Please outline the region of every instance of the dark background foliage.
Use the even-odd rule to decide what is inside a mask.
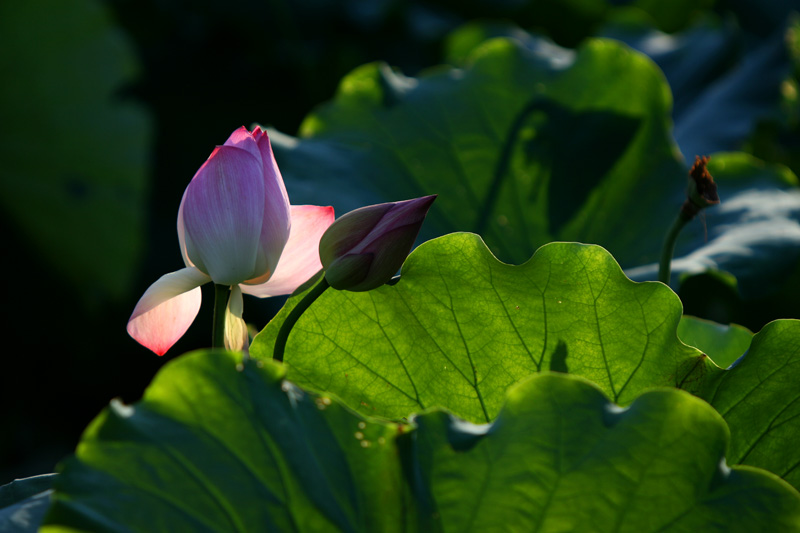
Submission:
[[[598,31],[617,10],[631,3],[648,12],[662,31],[673,32],[685,28],[710,8],[722,17],[734,18],[751,36],[766,35],[782,24],[795,1],[765,3],[748,0],[673,2],[604,0],[426,0],[247,0],[231,4],[207,0],[110,0],[96,5],[108,13],[117,33],[137,59],[140,68],[110,95],[114,102],[137,102],[151,123],[145,145],[147,187],[142,212],[143,245],[131,276],[120,275],[120,292],[112,296],[93,286],[91,278],[80,284],[64,275],[59,260],[41,251],[6,205],[1,216],[6,238],[4,330],[7,339],[0,371],[0,485],[16,478],[50,471],[74,447],[83,428],[114,396],[134,402],[159,367],[172,357],[209,343],[210,307],[205,304],[190,331],[161,359],[129,339],[124,326],[139,296],[158,276],[182,267],[175,232],[177,208],[185,186],[216,144],[221,144],[234,128],[258,122],[294,135],[303,117],[315,106],[331,98],[341,77],[358,65],[380,59],[412,76],[445,60],[445,36],[466,22],[478,19],[502,21],[547,35],[562,46],[574,46]],[[750,140],[756,154],[791,164],[790,148],[796,140],[791,125],[767,124]],[[60,138],[49,135],[50,127],[46,117],[24,141],[41,160],[57,157]],[[246,319],[261,329],[280,306],[283,299],[263,300],[248,299]],[[759,314],[734,317],[757,331],[769,317],[768,309]],[[713,301],[736,304],[736,296],[720,283],[721,295]],[[709,317],[707,299],[686,305]],[[5,66],[11,54],[27,53],[4,45],[0,52]],[[6,139],[14,135],[14,123],[0,118]],[[43,214],[41,224],[57,226],[64,221]],[[7,184],[20,177],[0,169],[0,177]],[[60,15],[43,11],[35,14],[43,20]],[[79,68],[68,73],[79,80],[86,74]],[[20,103],[4,101],[0,110],[10,109]],[[5,82],[11,86],[25,82],[12,77]],[[55,92],[64,80],[51,79]],[[73,235],[76,242],[88,239],[88,235]],[[125,132],[111,130],[107,136],[121,136]],[[61,258],[68,262],[70,242]],[[16,9],[8,3],[0,13]],[[98,65],[84,64],[87,72]],[[100,259],[105,250],[94,250]],[[62,22],[50,19],[47,26]]]

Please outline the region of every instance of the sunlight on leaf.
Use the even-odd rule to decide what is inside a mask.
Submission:
[[[291,380],[313,389],[331,391],[361,412],[397,419],[426,408],[441,406],[472,422],[492,421],[501,407],[506,389],[529,375],[547,370],[562,370],[593,381],[614,401],[624,405],[649,388],[671,386],[691,391],[719,409],[732,428],[732,457],[746,464],[766,468],[800,486],[800,452],[795,444],[800,435],[800,396],[796,385],[800,380],[800,320],[775,321],[754,337],[747,356],[729,370],[723,370],[697,349],[683,344],[677,336],[681,307],[678,297],[661,283],[633,283],[625,277],[612,257],[601,247],[559,242],[544,246],[524,266],[505,265],[494,258],[476,234],[453,234],[425,243],[408,257],[398,283],[362,294],[327,291],[298,321],[287,345],[285,360]],[[301,295],[292,297],[278,316],[253,340],[251,355],[269,359],[277,330]],[[719,346],[720,358],[729,357],[725,343],[708,345],[700,344],[711,355]]]
[[[406,259],[399,283],[362,294],[328,291],[299,319],[287,344],[285,359],[292,379],[302,386],[332,391],[363,412],[397,419],[423,408],[442,406],[473,422],[493,420],[502,404],[507,387],[536,372],[552,369],[552,357],[558,352],[557,362],[573,373],[594,381],[615,401],[626,405],[647,386],[677,386],[692,369],[715,366],[696,350],[681,343],[675,333],[682,309],[676,295],[660,283],[631,283],[606,251],[597,246],[557,243],[544,246],[525,265],[515,266],[499,263],[475,234],[452,234],[423,244]],[[270,358],[276,332],[299,296],[295,297],[252,343],[252,356]]]

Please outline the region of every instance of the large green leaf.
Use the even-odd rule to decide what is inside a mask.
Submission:
[[[431,510],[441,522],[443,531],[702,531],[734,531],[793,530],[800,527],[800,501],[785,496],[775,501],[761,491],[779,489],[754,469],[729,469],[719,459],[725,448],[726,430],[718,414],[690,395],[673,390],[644,393],[626,410],[619,409],[584,381],[551,374],[533,379],[509,391],[508,401],[491,427],[471,426],[440,412],[416,418],[413,464],[420,463],[418,492],[430,495],[434,503]]]
[[[352,209],[365,191],[380,198],[397,199],[440,193],[429,219],[433,233],[467,229],[483,234],[491,248],[504,260],[525,261],[538,246],[555,239],[602,243],[624,263],[634,265],[657,258],[662,233],[679,205],[665,200],[684,187],[685,173],[669,135],[670,93],[661,73],[647,58],[612,40],[591,40],[576,53],[553,46],[528,48],[514,40],[496,39],[476,49],[466,69],[439,69],[419,78],[407,78],[380,64],[364,65],[343,79],[335,99],[307,117],[301,128],[301,141],[277,135],[273,146],[293,199],[300,203],[332,202],[339,212]],[[355,196],[352,202],[336,202],[351,190]],[[506,144],[507,158],[500,156]]]
[[[800,330],[800,320],[779,320],[769,324],[754,336],[747,354],[730,370],[716,373],[712,379],[702,379],[702,387],[697,392],[720,412],[730,425],[732,437],[728,454],[734,464],[743,463],[767,469],[782,477],[796,487],[800,487],[800,448],[796,445],[800,437]]]
[[[132,80],[138,67],[129,42],[111,22],[105,6],[95,0],[33,0],[24,2],[3,2],[0,6],[0,68],[6,81],[0,87],[0,115],[3,125],[0,135],[0,203],[10,220],[51,265],[53,272],[81,288],[80,294],[98,296],[103,299],[124,297],[133,279],[142,250],[150,129],[150,118],[141,106],[122,98],[120,93]]]
[[[359,419],[338,403],[324,397],[309,395],[282,379],[282,371],[272,364],[262,370],[262,363],[237,364],[237,356],[220,352],[197,352],[174,361],[158,374],[139,403],[129,407],[114,401],[86,430],[74,458],[67,461],[57,482],[55,504],[47,521],[86,531],[130,530],[144,531],[401,531],[407,517],[394,439],[398,426]]]
[[[681,391],[665,390],[644,394],[627,409],[616,408],[593,386],[572,376],[542,375],[514,389],[497,421],[490,426],[474,426],[437,410],[417,417],[415,430],[361,417],[327,397],[310,394],[283,380],[280,366],[249,361],[242,363],[234,354],[205,351],[183,357],[165,366],[138,405],[113,404],[86,431],[75,457],[63,465],[45,531],[486,531],[505,523],[510,529],[626,531],[706,530],[713,526],[729,531],[800,530],[800,495],[776,476],[752,468],[726,467],[723,455],[729,437],[723,420],[706,404]]]
[[[682,276],[708,271],[726,270],[734,274],[744,299],[751,300],[774,293],[800,264],[800,193],[797,189],[797,179],[786,167],[766,164],[742,153],[715,153],[725,150],[739,149],[752,134],[756,124],[779,113],[780,88],[789,71],[789,58],[782,28],[748,46],[736,46],[744,39],[741,29],[732,21],[721,23],[709,18],[674,36],[653,30],[647,21],[628,15],[605,27],[602,36],[616,38],[645,53],[663,70],[674,96],[673,116],[676,140],[683,153],[691,160],[695,154],[714,154],[709,168],[719,184],[722,205],[707,212],[708,223],[695,222],[685,229],[676,250],[671,286],[677,287]],[[563,57],[567,52],[541,38],[508,24],[471,23],[453,33],[449,39],[450,59],[460,64],[488,36],[510,36],[540,54],[555,58]],[[592,241],[607,246],[627,269],[627,274],[637,280],[657,279],[657,263],[636,267],[604,240]],[[663,201],[676,205],[682,201],[682,185]]]
[[[676,334],[682,306],[674,293],[661,283],[634,283],[627,279],[613,258],[602,248],[590,245],[555,243],[544,246],[522,266],[506,265],[495,258],[476,234],[453,234],[424,243],[407,258],[398,284],[363,293],[328,290],[301,317],[290,334],[285,355],[290,378],[302,386],[331,391],[361,411],[395,419],[427,407],[442,406],[472,422],[487,422],[497,415],[509,386],[534,373],[550,369],[570,372],[595,382],[617,403],[627,404],[647,387],[677,385],[696,364],[709,370],[715,366],[697,350],[681,343]],[[256,358],[270,358],[277,331],[300,295],[293,297],[273,321],[254,340],[250,352]]]
[[[567,371],[597,383],[616,403],[627,404],[647,388],[675,385],[706,398],[726,416],[734,435],[734,447],[753,445],[755,451],[741,458],[744,463],[773,469],[800,486],[800,471],[793,470],[800,458],[795,442],[800,436],[800,417],[793,418],[800,374],[800,321],[778,321],[757,334],[746,358],[729,370],[723,370],[705,354],[681,342],[676,335],[682,307],[677,296],[662,283],[631,283],[608,253],[600,247],[565,243],[546,244],[523,266],[499,263],[475,234],[454,234],[421,244],[407,259],[398,282],[366,293],[326,291],[297,322],[288,341],[285,356],[291,379],[305,387],[330,391],[363,412],[397,419],[424,408],[441,406],[472,422],[486,422],[498,415],[507,387],[532,374],[546,370]],[[254,341],[250,351],[254,357],[269,359],[278,329],[301,296],[297,294]],[[758,425],[747,419],[748,413],[759,413]],[[741,403],[739,410],[730,410],[727,404]]]

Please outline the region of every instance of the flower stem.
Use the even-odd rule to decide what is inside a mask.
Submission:
[[[690,215],[682,208],[675,219],[666,236],[662,249],[658,276],[658,280],[669,286],[671,271],[671,263],[677,238],[680,232],[683,228],[694,216]]]
[[[272,357],[276,361],[282,362],[284,358],[285,347],[290,333],[298,319],[310,306],[329,286],[324,274],[321,281],[316,284],[291,311],[286,319],[281,326],[276,339]]]
[[[230,290],[230,286],[224,285],[214,284],[215,298],[213,313],[212,340],[212,348],[224,348],[225,323],[226,315],[226,310],[228,303]]]
[[[530,100],[516,116],[505,139],[494,170],[493,178],[483,203],[483,207],[479,215],[473,230],[474,233],[482,234],[487,228],[492,211],[499,195],[501,187],[510,167],[515,146],[526,121],[532,113],[541,107],[541,97],[537,96]]]

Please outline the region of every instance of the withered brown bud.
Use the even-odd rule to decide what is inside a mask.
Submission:
[[[717,186],[709,172],[706,166],[710,158],[707,156],[696,156],[695,162],[689,172],[689,176],[687,192],[687,199],[682,207],[682,211],[685,216],[690,219],[694,217],[700,210],[709,206],[719,204],[720,200],[717,191]]]

